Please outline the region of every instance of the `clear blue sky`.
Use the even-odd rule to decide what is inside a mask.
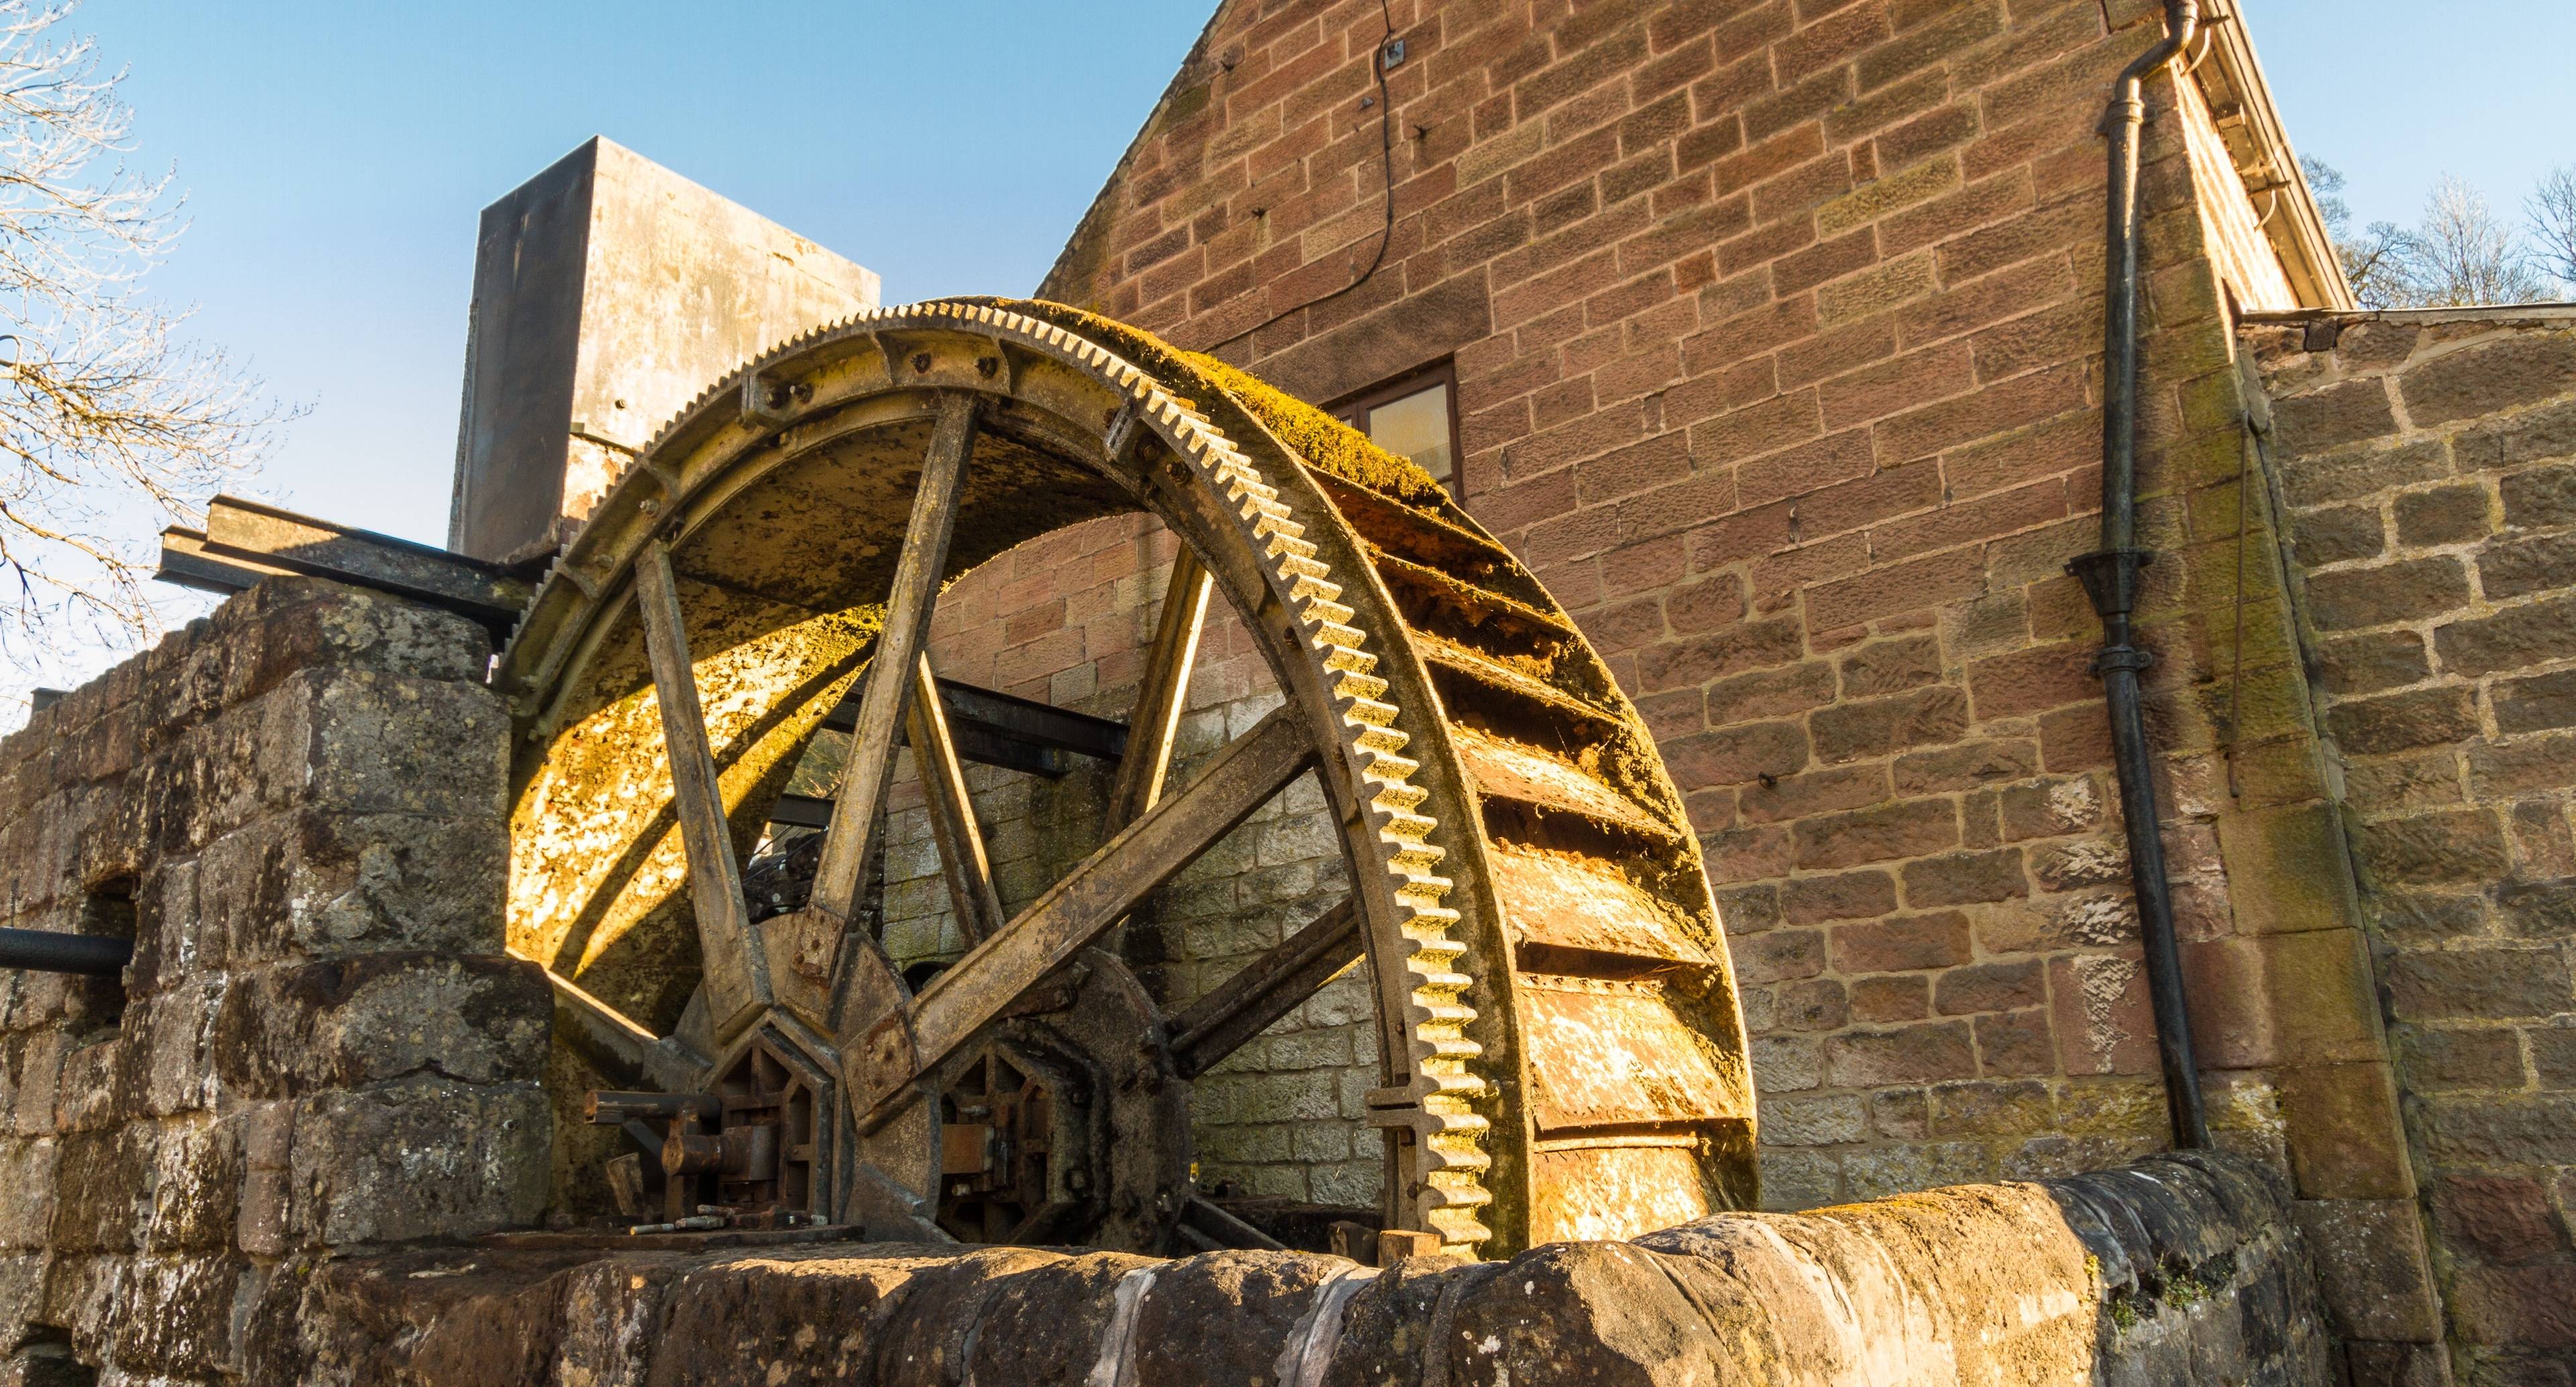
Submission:
[[[301,0],[89,0],[73,23],[98,35],[109,62],[128,64],[142,165],[177,167],[194,227],[154,282],[167,299],[199,306],[192,330],[246,358],[284,399],[310,405],[256,491],[309,512],[426,540],[443,541],[473,241],[479,209],[592,134],[600,132],[881,272],[888,300],[1032,288],[1205,20],[1214,0],[972,0],[735,5],[456,0],[427,5]],[[2543,169],[2576,158],[2566,62],[2576,51],[2576,0],[2242,0],[2297,146],[2343,168],[2356,218],[2410,220],[2436,175],[2456,171],[2512,205]]]
[[[143,164],[177,167],[193,226],[155,281],[171,300],[200,305],[193,330],[247,358],[283,397],[312,405],[267,473],[264,491],[309,512],[434,542],[444,542],[472,256],[480,209],[593,134],[603,134],[882,273],[888,300],[1032,288],[1195,37],[1210,1],[680,4],[658,0],[377,3],[373,0],[88,0],[74,23],[98,36],[109,63],[126,63]]]
[[[2576,0],[2239,0],[2295,147],[2338,167],[2350,181],[2345,195],[2359,224],[2382,219],[2412,225],[2434,180],[2447,171],[2479,186],[2499,209],[2516,209],[2539,176],[2556,165],[2576,163],[2576,102],[2571,102],[2571,62],[2576,62]]]

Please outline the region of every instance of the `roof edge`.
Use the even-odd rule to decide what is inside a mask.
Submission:
[[[2238,316],[2239,324],[2251,326],[2295,325],[2323,321],[2336,321],[2348,324],[2369,321],[2420,322],[2576,322],[2576,302],[2535,301],[2515,304],[2441,306],[2379,309],[2357,308],[2306,308],[2284,311],[2248,312]]]
[[[2208,46],[2190,71],[2219,126],[2249,197],[2259,206],[2267,196],[2278,194],[2262,228],[2295,291],[2310,309],[2351,310],[2358,306],[2281,118],[2244,17],[2242,0],[2224,0],[2207,21]]]

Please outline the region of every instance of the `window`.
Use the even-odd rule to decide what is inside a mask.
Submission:
[[[1456,445],[1454,371],[1445,363],[1359,394],[1332,408],[1331,413],[1369,436],[1382,449],[1411,459],[1456,495],[1459,487],[1455,476]]]

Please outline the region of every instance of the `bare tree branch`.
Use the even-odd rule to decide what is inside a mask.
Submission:
[[[2443,175],[2428,200],[2422,229],[2417,234],[2410,275],[2420,302],[2427,306],[2468,306],[2526,302],[2546,297],[2546,286],[2534,271],[2514,229],[2497,217],[2482,194],[2457,176]]]
[[[2421,225],[2413,231],[2383,220],[2355,233],[2342,191],[2346,180],[2336,169],[2311,156],[2300,161],[2356,298],[2364,308],[2472,306],[2527,302],[2546,298],[2553,274],[2575,286],[2576,280],[2558,270],[2576,270],[2576,169],[2560,170],[2530,202],[2533,245],[2513,225],[2499,218],[2479,191],[2456,176],[2442,176],[2427,201]],[[2548,206],[2558,206],[2559,243],[2570,258],[2562,266],[2553,257]],[[2560,202],[2548,203],[2554,181]]]
[[[2561,165],[2544,177],[2525,204],[2534,259],[2541,270],[2556,280],[2563,296],[2576,298],[2576,165]]]
[[[140,296],[137,283],[165,257],[181,229],[169,173],[150,178],[129,171],[131,112],[116,94],[124,70],[102,74],[93,40],[57,32],[73,6],[0,0],[0,527],[0,566],[11,579],[0,621],[0,644],[19,664],[79,642],[133,643],[156,626],[144,546],[160,520],[189,518],[227,478],[256,464],[286,416],[218,352],[178,340],[182,315]]]
[[[2300,164],[2318,206],[2331,242],[2358,303],[2364,308],[2377,309],[2411,306],[2412,298],[2406,269],[2412,248],[2410,234],[2390,222],[2375,222],[2356,232],[2349,205],[2341,195],[2347,180],[2341,172],[2313,155],[2301,157]]]

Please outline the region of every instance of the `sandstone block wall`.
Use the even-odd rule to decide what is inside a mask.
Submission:
[[[2408,1137],[2461,1376],[2473,1382],[2566,1382],[2576,1368],[2576,878],[2570,807],[2576,796],[2576,308],[2330,316],[2256,323],[2244,333],[2268,387],[2276,420],[2274,482],[2286,506],[2303,644],[2341,784],[2344,824],[2369,926],[2379,997],[2394,1043]]]
[[[121,980],[0,973],[0,1348],[13,1382],[240,1382],[263,1336],[294,1332],[287,1316],[314,1261],[330,1253],[509,1226],[535,1217],[543,1199],[550,1125],[539,1079],[552,1008],[541,972],[502,953],[505,713],[482,684],[487,638],[461,619],[308,579],[265,583],[35,716],[0,745],[0,900],[11,928],[132,934],[135,958]]]
[[[317,1275],[306,1303],[303,1381],[324,1385],[399,1380],[435,1387],[510,1387],[576,1381],[629,1387],[983,1382],[1024,1387],[1380,1384],[1907,1384],[2321,1387],[2335,1379],[2304,1256],[2274,1181],[2239,1161],[2169,1160],[2040,1184],[1978,1186],[1797,1216],[1723,1215],[1624,1243],[1556,1243],[1495,1265],[1416,1259],[1383,1274],[1334,1258],[1295,1253],[1219,1252],[1168,1263],[1123,1254],[845,1244],[710,1252],[559,1247],[343,1260]]]
[[[2097,544],[2102,147],[2095,125],[2111,75],[2153,39],[2156,5],[1943,0],[1395,3],[1393,231],[1384,265],[1355,291],[1319,300],[1367,264],[1385,215],[1372,63],[1387,22],[1372,3],[1224,4],[1040,292],[1125,317],[1324,401],[1444,359],[1457,375],[1463,505],[1523,554],[1601,647],[1655,729],[1707,847],[1754,1037],[1766,1206],[1783,1210],[1957,1182],[2097,1169],[2168,1140],[2097,683],[2087,669],[2099,628],[2064,560]],[[2246,98],[2153,84],[2145,151],[2147,342],[2142,450],[2152,725],[2203,1064],[2220,1139],[2288,1172],[2320,1243],[2342,1331],[2410,1362],[2442,1337],[2350,875],[2262,498],[2240,512],[2245,387],[2234,369],[2229,306],[2275,301],[2281,277],[2228,278],[2268,251],[2221,152]],[[1114,545],[1060,536],[1087,564],[971,576],[945,600],[992,603],[980,642],[1005,688],[1090,694],[1112,712],[1159,586],[1126,586]],[[1299,1140],[1367,1143],[1369,1136],[1201,1101],[1211,1178],[1294,1181]],[[1317,1104],[1322,1052],[1301,1038],[1245,1057],[1249,1092]],[[1364,1084],[1373,1061],[1355,1027],[1345,1086]]]

